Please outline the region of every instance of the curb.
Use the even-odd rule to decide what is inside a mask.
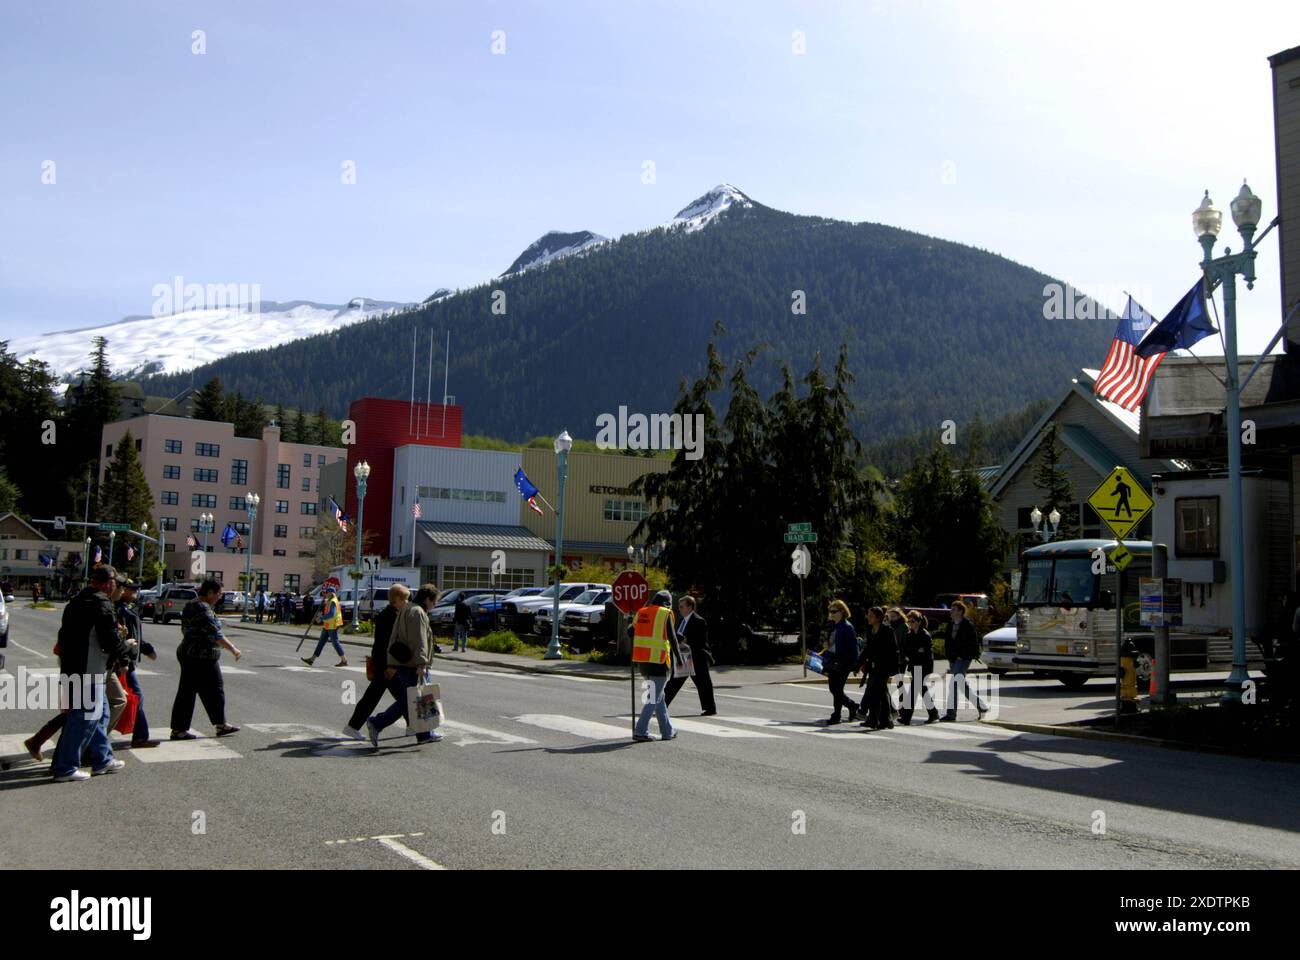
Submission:
[[[1274,757],[1263,757],[1239,752],[1225,747],[1098,730],[1080,726],[1035,724],[1010,721],[993,720],[983,722],[996,726],[1017,731],[1092,740],[1223,755],[1256,760],[1274,760],[1293,763],[1300,762],[1300,755],[1286,755]]]

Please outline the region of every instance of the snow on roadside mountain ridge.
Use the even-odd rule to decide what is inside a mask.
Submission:
[[[730,184],[720,184],[678,212],[672,221],[664,225],[666,229],[681,229],[688,234],[703,228],[723,213],[734,206],[748,210],[753,207],[752,201],[742,192]]]
[[[402,303],[355,298],[345,305],[327,305],[308,301],[262,302],[257,313],[235,306],[186,310],[162,317],[131,316],[107,325],[12,339],[8,348],[21,362],[33,357],[46,361],[56,377],[74,376],[88,366],[93,337],[107,337],[109,362],[115,376],[133,378],[155,373],[176,373],[206,364],[235,352],[262,349],[319,334],[410,306]]]
[[[567,232],[553,230],[548,232],[524,250],[501,276],[511,276],[552,262],[565,257],[580,253],[595,246],[608,242],[608,238],[587,230]]]

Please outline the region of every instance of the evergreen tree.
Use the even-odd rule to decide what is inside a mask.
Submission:
[[[227,407],[225,395],[221,382],[218,377],[212,377],[203,386],[195,396],[191,415],[193,419],[218,422],[227,421]]]
[[[99,459],[100,445],[104,425],[116,419],[120,408],[119,393],[107,361],[107,340],[99,335],[94,340],[91,371],[84,375],[79,385],[70,388],[67,398],[66,429],[59,439],[59,444],[66,442],[68,446],[61,464],[70,487],[76,487],[76,477],[88,469],[92,477],[92,494]]]
[[[274,412],[274,418],[275,424],[281,429],[282,439],[288,439],[283,436],[287,428],[286,417],[286,413],[282,403],[277,403]]]
[[[19,488],[11,481],[6,472],[4,466],[0,463],[0,515],[18,510],[21,494]]]
[[[266,422],[264,405],[261,399],[249,400],[236,392],[231,395],[233,401],[232,420],[235,436],[260,439]]]
[[[98,514],[100,521],[130,524],[132,529],[140,529],[141,522],[152,521],[153,505],[153,496],[140,461],[132,434],[128,429],[115,446],[113,459],[106,468],[103,482],[100,492]]]
[[[301,409],[295,409],[292,420],[283,438],[287,442],[301,443],[305,441],[306,426],[304,421],[304,417]]]
[[[1075,500],[1067,468],[1062,462],[1062,452],[1060,446],[1060,422],[1053,421],[1044,431],[1033,476],[1033,484],[1046,500],[1039,506],[1045,517],[1055,509],[1061,513],[1061,521],[1055,539],[1074,539],[1078,537],[1079,527],[1078,506]]]
[[[323,405],[318,410],[310,434],[310,439],[304,438],[301,442],[323,445],[331,445],[331,441],[337,439],[338,433],[331,431],[330,421]]]

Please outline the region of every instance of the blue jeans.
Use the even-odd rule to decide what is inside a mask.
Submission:
[[[455,624],[453,634],[453,652],[460,650],[467,650],[468,626],[464,624]]]
[[[143,694],[135,670],[128,670],[126,676],[129,687],[139,698],[139,702],[133,731],[131,735],[133,743],[149,740],[149,728],[143,707]]]
[[[341,659],[345,659],[345,654],[338,637],[338,630],[326,628],[322,630],[318,643],[312,656],[312,659],[319,657],[327,642],[332,643],[335,650]]]
[[[395,702],[386,709],[369,720],[377,729],[382,730],[395,723],[398,718],[407,719],[407,690],[418,685],[419,679],[419,671],[412,667],[397,666],[395,677],[388,681],[388,689]],[[417,742],[426,742],[432,738],[429,733],[416,734]]]
[[[103,684],[103,676],[96,678],[95,693],[95,704],[89,709],[70,709],[52,760],[51,771],[56,776],[72,774],[79,767],[83,752],[88,752],[92,768],[101,768],[114,759],[108,736],[108,706]]]
[[[643,677],[643,681],[653,684],[653,695],[649,702],[644,703],[639,717],[634,728],[634,734],[641,737],[648,736],[650,717],[653,712],[658,722],[661,738],[668,739],[675,735],[664,698],[665,688],[669,679],[668,676]]]
[[[966,676],[972,661],[968,659],[956,658],[949,661],[949,671],[945,686],[946,716],[955,717],[957,712],[957,678],[960,677],[967,697],[976,707],[981,712],[987,710],[987,705],[979,696],[977,690],[973,689]]]

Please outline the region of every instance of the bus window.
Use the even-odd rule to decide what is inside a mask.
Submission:
[[[1024,604],[1049,602],[1049,590],[1052,562],[1050,558],[1028,560],[1022,580],[1022,586],[1020,602]]]
[[[1089,606],[1093,597],[1094,575],[1092,571],[1093,560],[1086,557],[1059,557],[1056,561],[1051,603],[1064,607]]]

